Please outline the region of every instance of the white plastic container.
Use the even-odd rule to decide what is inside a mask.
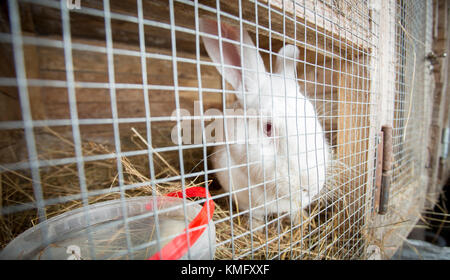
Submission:
[[[24,232],[8,244],[0,254],[0,259],[131,259],[127,252],[127,243],[123,220],[121,200],[114,200],[90,205],[89,213],[91,226],[88,227],[85,210],[82,208],[71,211],[52,218]],[[139,218],[135,216],[147,213],[153,213],[153,197],[137,197],[124,200],[129,220],[128,229],[132,246],[147,247],[133,252],[133,259],[148,259],[158,252],[157,237],[154,216]],[[184,210],[182,206],[182,199],[175,197],[157,197],[157,206],[159,211],[170,208],[177,208],[163,213],[158,213],[158,219],[160,238],[160,249],[177,237],[187,236],[184,231],[186,226],[184,216]],[[194,244],[190,244],[190,259],[209,259],[215,254],[215,225],[210,219],[208,224]],[[186,205],[186,214],[189,223],[202,211],[202,206],[197,204]],[[47,235],[50,245],[44,246],[43,231],[46,224],[48,231]],[[188,253],[186,252],[178,259],[188,259]],[[152,240],[155,244],[147,246]],[[88,231],[90,231],[91,240],[90,241]]]

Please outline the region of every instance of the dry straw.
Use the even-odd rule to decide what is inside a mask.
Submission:
[[[216,208],[213,218],[216,228],[216,248],[215,259],[241,258],[246,259],[270,259],[274,258],[287,259],[336,259],[361,257],[367,240],[364,217],[367,202],[365,188],[357,184],[362,180],[353,180],[360,177],[355,171],[334,159],[328,175],[327,188],[320,194],[321,198],[304,209],[300,221],[291,224],[287,218],[269,217],[267,227],[253,232],[249,232],[248,216],[243,214],[233,218],[233,225],[231,229],[228,195],[214,199]],[[89,197],[89,204],[120,198],[120,194],[116,188],[118,179],[115,159],[99,161],[84,162],[86,181],[89,191],[107,189],[112,191],[103,194]],[[41,171],[43,194],[46,199],[79,194],[79,181],[76,164],[47,167]],[[2,191],[0,202],[3,207],[33,201],[32,181],[26,172],[5,170],[0,173],[0,184]],[[7,215],[0,216],[0,243],[1,249],[16,236],[37,223],[37,214],[34,209]],[[136,159],[122,158],[125,185],[150,181],[147,156]],[[60,147],[47,144],[52,141],[39,141],[38,145],[47,145],[41,148],[41,159],[70,156],[73,151],[73,143],[61,134],[46,127],[45,133],[59,143],[65,143]],[[173,165],[178,159],[178,154],[170,155],[155,155],[156,178],[164,178],[177,175],[177,167]],[[83,206],[81,199],[47,206],[46,211],[49,218]],[[83,142],[83,155],[108,154],[113,152],[111,147],[93,142]],[[157,184],[155,195],[163,195],[172,191],[181,189],[181,183],[176,181]],[[125,190],[126,197],[146,196],[153,195],[151,185]],[[142,150],[147,144],[137,129],[132,128],[131,143]],[[214,178],[212,175],[208,183],[213,198],[222,192],[214,183]],[[200,176],[186,182],[186,186],[205,186],[204,178]],[[185,157],[185,161],[192,163],[194,167],[199,165],[198,155],[191,158]]]

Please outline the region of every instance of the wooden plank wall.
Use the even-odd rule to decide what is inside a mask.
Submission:
[[[338,60],[329,58],[333,50],[338,54],[346,56],[345,51],[339,44],[311,30],[313,23],[309,22],[307,30],[300,20],[297,27],[297,37],[300,42],[306,36],[309,48],[300,47],[302,56],[308,63],[306,70],[301,62],[298,66],[298,77],[306,80],[303,86],[309,96],[317,97],[319,110],[327,109],[329,115],[337,115],[337,103],[319,101],[337,99],[338,71]],[[28,45],[25,49],[27,74],[29,78],[36,78],[50,80],[65,80],[65,66],[63,49]],[[59,10],[43,6],[20,3],[22,24],[25,35],[61,40],[61,22]],[[43,88],[29,87],[33,106],[32,110],[34,119],[69,119],[69,113],[67,92],[64,88],[48,87]],[[73,50],[74,73],[76,82],[91,82],[108,83],[107,58],[106,53],[101,53]],[[73,43],[78,43],[105,47],[104,18],[71,12],[71,31]],[[111,118],[111,107],[108,89],[76,88],[79,118]],[[118,113],[120,118],[145,117],[142,90],[117,89]],[[138,51],[139,47],[138,27],[136,23],[112,19],[113,44],[115,48]],[[115,75],[116,83],[142,84],[140,57],[114,55]],[[145,26],[145,33],[147,52],[171,56],[170,29]],[[148,84],[173,86],[172,62],[166,60],[148,58],[147,63]],[[175,108],[174,92],[170,90],[151,90],[149,93],[152,116],[169,116]],[[263,29],[258,30],[260,48],[269,49],[269,41],[275,53],[283,44],[277,32],[283,32],[282,14],[271,12],[271,40]],[[167,1],[144,1],[144,14],[147,20],[170,24]],[[195,59],[195,36],[184,32],[176,32],[177,57]],[[178,62],[178,86],[187,87],[198,87],[198,78],[195,64]],[[175,2],[175,22],[177,26],[194,29],[193,7],[184,3]],[[201,66],[202,87],[206,88],[221,89],[221,79],[214,67]],[[135,1],[111,1],[111,11],[123,14],[136,15]],[[198,99],[198,91],[180,91],[180,105],[192,113],[194,101]],[[221,94],[207,92],[203,95],[205,108],[223,108]],[[258,6],[258,24],[269,28],[267,8]],[[222,1],[221,8],[226,12],[239,17],[237,8],[233,1]],[[244,1],[243,10],[248,21],[255,21],[255,15],[250,2]],[[113,132],[110,125],[91,127],[97,134]],[[98,1],[83,1],[83,7],[102,9]],[[328,117],[323,120],[328,131],[332,131],[332,122]],[[292,25],[287,22],[286,35],[294,37]],[[210,60],[201,44],[201,60]],[[3,115],[1,120],[14,120],[20,117]],[[267,66],[269,66],[269,55],[262,54]],[[227,100],[228,105],[234,101],[234,97],[230,94]],[[250,25],[246,25],[252,36],[256,37]],[[352,57],[357,51],[347,45],[345,49],[351,49]],[[215,16],[214,14],[200,11],[200,15]],[[9,87],[8,95],[17,90]],[[10,112],[15,115],[19,110],[15,109]],[[12,60],[7,68],[13,69]],[[82,131],[89,131],[89,127],[85,127]],[[8,50],[9,45],[5,44],[4,49]],[[223,21],[232,21],[225,17]]]
[[[429,199],[426,203],[427,207],[432,207],[437,201],[443,186],[449,177],[448,168],[445,161],[440,162],[442,131],[448,123],[449,116],[448,114],[450,101],[449,95],[448,78],[449,60],[448,55],[444,58],[438,58],[433,66],[433,70],[435,85],[432,97],[433,103],[431,124],[429,132],[430,137],[428,147],[429,152],[428,173],[430,182],[428,190]],[[435,11],[437,11],[434,21],[434,35],[433,52],[440,56],[443,52],[449,52],[450,44],[450,39],[448,33],[450,29],[450,6],[448,1],[435,0],[434,3]]]

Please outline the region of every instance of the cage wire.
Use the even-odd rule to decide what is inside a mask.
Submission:
[[[9,0],[2,8],[0,43],[9,69],[0,73],[0,92],[13,100],[5,105],[0,124],[1,249],[28,228],[79,208],[87,237],[80,253],[83,258],[148,258],[159,251],[174,238],[199,229],[187,227],[193,218],[187,213],[214,203],[213,227],[204,224],[206,257],[217,259],[350,259],[363,258],[367,242],[367,221],[372,210],[374,168],[370,161],[376,153],[375,138],[370,132],[374,127],[376,95],[372,76],[378,57],[378,22],[368,1],[337,0],[269,1],[197,1],[180,0],[158,1],[95,1]],[[416,180],[415,166],[421,162],[423,137],[424,62],[420,59],[425,51],[422,39],[427,1],[396,1],[396,50],[394,122],[394,193]],[[249,113],[250,96],[243,94],[241,115],[228,114],[242,93],[231,85],[224,75],[227,43],[244,53],[249,47],[261,55],[266,68],[255,71],[268,73],[270,84],[268,92],[258,87],[259,110],[254,115]],[[314,160],[299,161],[300,148],[288,143],[286,155],[258,155],[252,150],[251,121],[272,116],[261,110],[261,104],[282,97],[285,107],[281,122],[288,131],[269,137],[272,141],[285,141],[293,135],[299,139],[315,139],[302,152],[313,156]],[[130,208],[131,201],[144,196],[155,204],[163,196],[174,191],[182,191],[181,204],[139,213]],[[100,231],[114,233],[106,239],[100,234],[92,211],[99,202],[118,200],[113,223],[103,223]],[[277,73],[275,60],[282,58],[284,69],[293,59],[278,51],[290,43],[299,49],[294,78]],[[315,121],[298,109],[291,116],[286,109],[292,102],[307,106],[312,103],[317,121],[308,132],[299,128]],[[74,245],[49,239],[49,226],[44,226],[42,234],[36,238],[41,249]],[[233,140],[226,131],[230,119],[242,119],[243,144]],[[236,199],[259,191],[264,194],[263,200],[246,208],[238,205]],[[216,35],[200,30],[203,17],[227,26]],[[204,44],[205,38],[219,41],[219,63],[210,58]],[[204,187],[212,196],[198,199],[189,199],[186,190],[192,187]],[[219,169],[211,162],[213,153],[221,149],[225,158]],[[186,258],[198,258],[198,249],[188,240]],[[297,95],[288,97],[285,88],[290,79],[295,81]],[[307,179],[301,183],[306,193],[293,191],[298,183],[298,169]],[[245,183],[243,188],[232,189],[237,170]],[[271,164],[276,172],[286,161],[288,166],[273,175],[262,166]],[[228,192],[218,179],[220,172],[229,181]],[[227,27],[241,36],[234,41],[227,37]],[[262,211],[265,215],[262,224],[252,218]],[[286,197],[291,201],[286,212],[280,206]],[[296,207],[290,199],[299,196],[303,204]],[[244,148],[240,155],[232,154],[237,144]],[[262,169],[257,179],[251,177],[255,168]],[[290,117],[297,120],[296,127],[287,126]],[[209,136],[223,135],[224,139],[210,141]],[[301,197],[310,193],[318,193],[304,202]],[[245,39],[245,32],[249,33],[254,48]],[[238,70],[243,79],[252,72]],[[36,258],[45,258],[49,251],[38,253]],[[268,192],[276,193],[276,200],[268,199]],[[278,74],[283,84],[272,84]],[[316,145],[320,138],[326,139],[326,145]],[[256,140],[262,148],[262,137],[260,132]],[[232,161],[237,155],[242,161],[239,165]],[[219,122],[223,129],[210,127]],[[323,185],[316,179],[325,178]]]
[[[425,160],[424,148],[426,144],[426,132],[428,128],[427,119],[429,115],[426,91],[429,87],[430,69],[424,58],[431,51],[431,35],[432,1],[397,1],[395,21],[396,31],[395,56],[397,60],[395,72],[395,97],[393,113],[393,151],[394,155],[393,170],[393,188],[392,192],[394,196],[400,193],[405,189],[421,180],[421,169]]]

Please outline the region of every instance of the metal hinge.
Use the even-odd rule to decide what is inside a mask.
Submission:
[[[377,158],[375,174],[375,183],[374,212],[382,215],[386,213],[388,208],[389,195],[389,191],[391,182],[392,174],[392,156],[393,152],[392,131],[392,126],[388,125],[383,125],[378,138],[379,140],[377,150]]]

